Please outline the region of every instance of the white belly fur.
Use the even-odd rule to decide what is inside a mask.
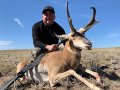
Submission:
[[[25,75],[27,78],[27,79],[36,81],[41,82],[50,80],[49,79],[48,74],[47,70],[48,71],[45,65],[43,65],[39,64],[39,65],[30,70],[28,70],[25,74]]]

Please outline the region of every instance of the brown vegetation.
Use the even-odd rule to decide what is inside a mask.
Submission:
[[[103,88],[106,90],[119,90],[120,88],[120,48],[108,48],[100,49],[96,48],[98,49],[88,50],[84,50],[83,49],[81,57],[82,55],[81,61],[82,65],[86,67],[87,68],[96,70],[101,76],[103,81]],[[31,54],[30,51],[32,50],[6,50],[4,51],[0,51],[0,85],[4,83],[6,81],[10,79],[15,75],[16,69],[16,65],[22,60],[32,60]],[[67,79],[61,80],[59,86],[58,84],[55,88],[55,90],[89,90],[89,88],[85,85],[76,79],[72,77],[69,85]],[[36,85],[36,84],[30,81],[22,83],[25,85],[21,85],[17,80],[11,87],[11,90],[46,90],[50,90],[49,84],[48,83]],[[85,77],[83,78],[89,78],[89,81],[95,83],[95,79],[88,75],[84,76],[86,75],[81,75]],[[78,70],[78,74],[79,73],[82,71]],[[97,69],[98,67],[99,69]],[[100,71],[98,70],[100,69]]]

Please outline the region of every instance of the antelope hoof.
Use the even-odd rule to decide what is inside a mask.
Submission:
[[[97,85],[102,86],[103,86],[103,80],[101,79],[99,80],[97,80],[96,83]]]

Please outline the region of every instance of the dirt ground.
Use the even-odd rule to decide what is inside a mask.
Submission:
[[[120,48],[102,48],[98,49],[99,48],[95,49],[89,50],[84,50],[82,51],[82,55],[80,64],[81,64],[85,67],[92,70],[97,71],[101,77],[101,78],[103,81],[103,85],[101,86],[98,85],[98,87],[100,87],[104,89],[105,90],[120,90]],[[0,87],[5,85],[3,84],[15,76],[16,72],[16,67],[19,62],[23,60],[32,60],[31,54],[30,50],[3,50],[5,51],[0,51]],[[39,84],[31,81],[28,81],[22,82],[22,84],[18,81],[17,81],[13,84],[11,86],[8,90],[52,90],[50,89],[55,90],[90,90],[90,88],[88,87],[80,81],[75,78],[71,76],[69,78],[65,78],[65,79],[60,81],[54,88],[50,88],[49,84],[48,82]],[[94,78],[88,74],[85,73],[80,70],[80,68],[78,68],[77,73],[87,80],[88,81],[96,85],[97,85]]]

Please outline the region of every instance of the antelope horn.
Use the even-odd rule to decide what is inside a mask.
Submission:
[[[88,30],[95,24],[99,22],[95,20],[96,12],[96,11],[95,7],[91,7],[91,8],[93,11],[93,15],[91,19],[88,24],[84,26],[84,27],[79,29],[79,32],[83,34]]]
[[[68,4],[69,3],[68,1],[66,7],[67,5],[67,14],[68,20],[70,27],[71,32],[74,32],[72,33],[76,32],[76,30],[73,25],[72,22],[72,20],[69,13]]]

